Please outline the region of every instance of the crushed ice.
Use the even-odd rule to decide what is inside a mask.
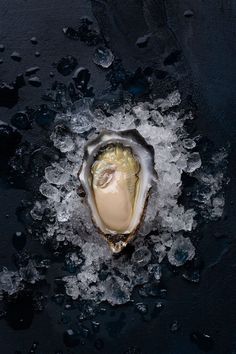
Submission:
[[[0,273],[0,296],[1,296],[5,293],[9,294],[7,295],[12,295],[16,293],[21,290],[23,290],[25,283],[32,284],[34,284],[43,278],[43,277],[40,273],[40,272],[37,268],[37,266],[33,260],[29,260],[28,264],[19,268],[20,269],[16,271],[12,271],[8,270],[5,266],[3,269]]]
[[[106,116],[100,108],[93,108],[91,99],[80,100],[75,109],[56,116],[54,130],[50,136],[55,147],[60,150],[62,158],[45,169],[45,180],[40,187],[40,192],[45,198],[36,202],[31,214],[34,220],[41,221],[47,216],[45,230],[41,236],[42,242],[52,240],[55,248],[62,244],[74,246],[74,251],[66,255],[65,266],[69,274],[63,277],[67,294],[74,299],[80,298],[98,302],[107,301],[113,305],[129,302],[134,286],[152,283],[159,284],[162,272],[161,262],[166,259],[174,266],[181,266],[194,258],[195,248],[191,240],[191,233],[197,226],[197,215],[213,219],[219,217],[223,214],[224,200],[222,189],[224,174],[218,169],[209,170],[208,166],[202,165],[201,157],[197,149],[197,138],[190,138],[185,129],[185,123],[193,118],[192,114],[182,111],[180,93],[176,90],[166,98],[135,104],[126,104]],[[78,175],[83,157],[84,146],[87,140],[93,137],[104,129],[118,130],[137,129],[155,149],[155,167],[158,177],[158,183],[151,193],[142,225],[132,245],[134,249],[131,257],[125,253],[117,257],[112,255],[106,243],[98,233],[91,220],[90,213],[84,195],[80,190]],[[199,184],[193,195],[191,207],[180,204],[179,199],[183,190],[182,179],[183,173],[194,177]],[[212,157],[212,165],[219,166],[226,156],[223,150]],[[19,274],[13,274],[4,280],[11,288],[11,282],[18,282]]]

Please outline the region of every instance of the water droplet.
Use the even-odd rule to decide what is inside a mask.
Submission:
[[[41,293],[36,293],[33,298],[33,304],[34,310],[38,312],[42,312],[45,308],[47,301],[47,297],[42,295]]]
[[[29,353],[30,354],[35,354],[36,352],[37,346],[38,348],[38,343],[36,342],[34,342],[31,347]]]
[[[141,302],[135,304],[136,308],[136,309],[139,313],[144,314],[146,314],[148,311],[148,306],[145,304]]]
[[[23,250],[24,246],[25,248],[26,242],[26,235],[22,232],[17,232],[15,233],[14,233],[12,241],[14,248],[19,251]]]
[[[141,297],[149,297],[149,296],[161,298],[165,298],[167,294],[167,290],[163,288],[160,288],[159,284],[153,283],[148,283],[150,284],[145,284],[140,288],[138,292]]]
[[[163,303],[161,302],[157,302],[155,306],[155,308],[160,309],[164,308],[163,307]]]
[[[20,112],[18,112],[12,116],[11,120],[11,124],[15,127],[20,130],[27,130],[31,128],[31,120],[26,112],[22,111]]]
[[[32,67],[26,70],[26,73],[25,71],[26,76],[30,76],[34,74],[41,69],[37,66],[33,67]]]
[[[3,63],[3,59],[1,58],[0,60],[0,64],[2,64]]]
[[[97,350],[101,350],[104,346],[104,343],[102,339],[101,338],[97,338],[94,344],[94,345]]]
[[[135,346],[131,346],[133,347],[130,347],[126,350],[122,353],[124,354],[142,354],[141,350],[137,347]]]
[[[6,47],[2,44],[0,44],[0,52],[4,52],[5,48]]]
[[[98,331],[99,333],[100,323],[99,322],[93,321],[91,322],[93,330],[93,331],[97,333]]]
[[[198,331],[194,332],[190,335],[191,340],[195,343],[196,343],[200,350],[207,352],[213,349],[214,345],[214,341],[211,336],[205,333]]]
[[[109,68],[113,62],[114,58],[114,56],[110,49],[105,47],[100,47],[95,50],[95,52],[93,58],[94,63],[104,68]]]
[[[162,302],[158,301],[155,305],[151,313],[151,318],[155,318],[159,316],[159,315],[163,309],[164,308],[164,304]]]
[[[74,72],[73,78],[76,88],[82,91],[85,91],[87,88],[88,82],[89,84],[90,76],[91,76],[88,69],[81,67]]]
[[[35,52],[35,57],[40,57],[40,52],[38,51]]]
[[[0,127],[0,155],[4,156],[8,156],[13,154],[17,146],[21,140],[21,135],[19,132],[8,125],[6,124],[1,124]]]
[[[49,74],[52,79],[55,75],[53,72],[50,72]]]
[[[67,329],[69,330],[65,331],[63,336],[64,342],[67,347],[73,347],[77,346],[80,342],[79,336],[77,332],[76,332],[72,329]]]
[[[33,45],[36,45],[38,42],[36,37],[32,37],[30,40]]]
[[[40,87],[41,85],[41,81],[39,77],[38,76],[34,76],[30,78],[29,77],[28,83],[33,86],[36,87]]]
[[[5,318],[6,314],[6,311],[0,311],[0,319],[1,319]]]
[[[177,332],[179,330],[180,326],[177,320],[176,320],[171,324],[170,329],[170,331],[173,332]]]
[[[192,10],[190,9],[189,9],[184,12],[184,16],[188,18],[193,17],[194,14]]]
[[[22,58],[19,53],[15,51],[15,53],[14,51],[11,55],[11,58],[15,61],[20,62]]]
[[[137,47],[142,48],[146,47],[151,36],[151,34],[146,34],[148,35],[145,35],[141,37],[138,38],[136,42]]]
[[[197,268],[197,270],[187,270],[182,274],[183,278],[193,283],[199,283],[200,279],[200,272]]]

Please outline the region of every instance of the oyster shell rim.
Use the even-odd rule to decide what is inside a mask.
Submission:
[[[140,134],[138,130],[134,129],[120,131],[108,130],[104,129],[93,139],[87,142],[87,143],[84,147],[84,153],[82,165],[78,174],[81,185],[85,193],[85,197],[90,210],[91,218],[94,225],[98,231],[108,243],[113,253],[118,253],[132,241],[144,217],[145,211],[148,201],[148,199],[153,183],[157,178],[157,174],[154,168],[154,149],[152,145],[148,144],[144,137]],[[100,220],[99,215],[93,199],[91,191],[91,179],[87,178],[87,173],[90,172],[92,164],[101,149],[110,143],[120,143],[125,146],[131,148],[135,156],[137,155],[134,146],[136,145],[137,150],[141,150],[147,154],[148,166],[144,166],[150,170],[150,175],[145,189],[143,206],[139,217],[138,222],[131,232],[120,234],[109,230],[109,232],[105,232],[95,219]],[[116,241],[111,241],[110,237],[115,237],[125,238],[125,240],[120,239]],[[141,168],[143,165],[138,157]]]

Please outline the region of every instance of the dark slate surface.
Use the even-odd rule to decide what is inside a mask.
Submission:
[[[155,70],[167,70],[173,77],[184,97],[192,95],[197,107],[197,128],[200,133],[210,138],[215,144],[221,146],[231,142],[231,151],[229,159],[229,176],[231,180],[226,190],[226,215],[221,221],[206,226],[198,246],[198,252],[204,263],[200,285],[189,284],[177,275],[166,278],[167,295],[164,308],[160,315],[151,320],[144,321],[129,305],[107,310],[106,314],[99,315],[97,319],[101,324],[99,335],[87,338],[85,344],[72,349],[66,348],[63,343],[63,332],[67,327],[60,322],[60,308],[49,300],[43,312],[33,313],[31,299],[26,297],[15,306],[8,305],[8,321],[0,319],[0,350],[1,354],[29,353],[34,342],[38,342],[36,354],[72,353],[89,354],[97,353],[190,354],[201,353],[205,351],[190,340],[190,334],[194,331],[202,331],[208,333],[214,339],[214,345],[210,352],[217,354],[233,354],[236,350],[235,324],[236,320],[236,281],[235,204],[236,198],[234,186],[235,178],[235,140],[236,70],[235,66],[236,36],[235,20],[236,14],[236,3],[232,0],[174,0],[159,1],[149,0],[108,1],[56,0],[27,1],[19,0],[2,0],[0,4],[1,13],[0,30],[0,42],[5,45],[5,51],[0,54],[3,62],[0,66],[0,77],[7,82],[13,82],[17,75],[34,66],[41,67],[37,74],[41,78],[42,86],[38,88],[28,85],[20,89],[18,102],[12,108],[0,107],[0,119],[8,123],[13,114],[28,106],[32,107],[42,103],[41,96],[54,79],[67,83],[70,77],[62,77],[51,64],[66,55],[72,55],[77,58],[79,65],[88,68],[91,74],[91,81],[96,97],[107,84],[104,72],[93,64],[92,59],[93,47],[89,47],[79,41],[70,40],[63,35],[62,28],[66,26],[77,26],[80,16],[89,16],[95,21],[104,35],[115,55],[122,59],[125,68],[133,72],[139,67],[151,66]],[[1,196],[0,231],[0,264],[13,269],[12,258],[14,251],[11,239],[15,230],[23,230],[23,226],[17,219],[16,210],[22,199],[32,199],[32,189],[21,185],[12,187],[7,180],[3,163],[1,170],[0,191]],[[33,131],[24,131],[24,138],[42,145],[48,138],[48,132],[35,127]],[[55,263],[48,276],[48,284],[43,284],[40,290],[48,295],[49,299],[53,292],[50,280],[60,275],[60,266]],[[14,330],[14,318],[22,314],[29,328],[24,330]],[[146,48],[138,48],[135,44],[138,38],[149,33],[153,33]],[[27,246],[32,252],[47,253],[38,242],[27,240]],[[160,82],[156,83],[154,90],[160,97],[167,88]],[[97,337],[103,339],[104,347],[100,351],[93,345]],[[16,50],[23,57],[20,62],[14,61],[9,57]],[[177,332],[171,333],[170,326],[176,319],[181,326]],[[175,53],[176,60],[170,65],[163,64],[171,53]],[[32,36],[36,36],[39,44],[34,45],[29,41]],[[184,12],[190,9],[193,13],[193,17],[185,17]],[[48,76],[51,71],[55,72],[55,79]],[[35,51],[40,52],[40,57],[35,57]],[[175,85],[170,81],[169,86]]]

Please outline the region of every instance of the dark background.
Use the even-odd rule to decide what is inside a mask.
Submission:
[[[19,100],[13,108],[0,107],[0,119],[9,123],[12,115],[28,106],[38,105],[42,103],[41,96],[54,79],[67,83],[69,79],[62,77],[51,64],[67,54],[78,58],[79,65],[89,69],[95,96],[99,96],[104,87],[108,87],[104,71],[93,64],[92,56],[95,47],[90,47],[79,41],[71,41],[63,35],[62,28],[66,26],[76,26],[82,16],[91,17],[109,41],[109,45],[116,56],[122,59],[124,67],[133,72],[139,67],[151,66],[155,69],[166,70],[175,78],[184,97],[191,94],[197,107],[196,118],[197,131],[218,146],[231,145],[228,173],[231,181],[226,188],[226,208],[224,217],[218,222],[205,225],[197,251],[205,263],[199,285],[188,283],[176,274],[166,281],[167,295],[164,308],[158,317],[144,321],[131,305],[108,309],[106,313],[96,318],[101,324],[99,335],[105,346],[99,351],[94,347],[95,336],[90,336],[84,344],[72,349],[66,348],[63,343],[63,331],[68,328],[60,320],[61,309],[49,300],[43,312],[34,314],[29,328],[25,330],[14,330],[9,322],[4,319],[0,321],[0,354],[29,353],[33,342],[39,342],[35,354],[53,354],[60,350],[64,353],[135,353],[131,348],[136,347],[136,353],[153,354],[196,354],[204,351],[191,341],[190,334],[194,331],[201,331],[210,335],[214,341],[214,345],[210,352],[218,354],[232,354],[236,352],[236,293],[235,190],[235,141],[236,125],[235,121],[236,101],[236,2],[232,0],[132,0],[89,1],[83,0],[0,0],[0,42],[5,45],[5,51],[0,56],[4,60],[0,67],[0,78],[9,83],[15,80],[17,74],[24,73],[27,68],[37,65],[40,69],[41,87],[37,88],[27,85],[19,90]],[[0,264],[12,269],[12,256],[14,252],[11,240],[13,232],[24,229],[17,219],[16,210],[22,199],[32,199],[32,194],[26,189],[12,186],[3,177],[0,181]],[[24,139],[39,143],[47,139],[47,132],[36,127],[33,131],[24,133]],[[138,49],[135,43],[137,38],[151,32],[153,33],[147,47]],[[181,50],[180,59],[167,67],[162,63],[171,52]],[[27,245],[36,252],[42,252],[40,243],[30,240]],[[48,276],[49,280],[60,275],[60,266],[55,265]],[[9,57],[13,51],[20,52],[22,59],[19,63],[14,61]],[[178,331],[171,333],[170,326],[176,319],[180,326]],[[25,308],[21,306],[23,313],[31,313],[31,304],[26,299]],[[160,80],[155,87],[156,93],[162,96],[162,84]],[[190,8],[193,12],[193,17],[185,17],[184,12]],[[35,35],[38,41],[38,45],[32,45],[29,39]],[[35,58],[34,51],[40,51],[40,57]],[[53,291],[48,284],[48,298]],[[50,71],[55,72],[55,79],[49,76]]]

